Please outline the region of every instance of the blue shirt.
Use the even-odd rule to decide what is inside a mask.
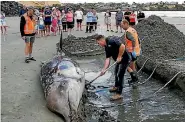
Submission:
[[[92,18],[92,22],[97,22],[98,17],[96,17],[98,16],[93,14]]]
[[[92,22],[93,13],[92,12],[88,12],[86,16],[87,16],[86,22]]]

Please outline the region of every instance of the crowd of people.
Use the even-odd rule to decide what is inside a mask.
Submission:
[[[33,7],[27,7],[26,9],[25,5],[22,10],[20,12],[21,21],[20,22],[20,29],[21,35],[23,39],[26,43],[25,52],[26,57],[25,62],[28,63],[30,59],[35,60],[31,55],[32,51],[33,42],[34,42],[36,35],[40,37],[46,36],[50,36],[52,31],[55,36],[62,31],[64,32],[68,32],[68,36],[72,36],[71,35],[72,30],[74,30],[75,20],[76,19],[77,26],[77,30],[75,31],[83,31],[82,28],[82,23],[84,20],[84,15],[81,9],[80,8],[74,12],[73,11],[72,9],[64,10],[60,11],[58,7],[52,7],[52,9],[49,8],[51,7],[46,7],[40,11],[36,9]],[[130,26],[131,26],[135,25],[136,21],[136,16],[133,10],[131,13],[128,9],[127,9],[123,15],[123,12],[119,9],[115,16],[116,24],[116,33],[118,32],[118,28],[119,26],[122,33],[121,21],[122,22],[123,20],[127,20]],[[86,29],[86,33],[94,31],[97,29],[98,16],[96,10],[93,9],[89,9],[86,15],[86,25],[85,23]],[[111,27],[111,12],[107,11],[104,16],[105,23],[107,26],[107,31],[109,31],[109,27],[111,32],[113,32],[113,31]],[[138,21],[141,21],[144,17],[143,13],[139,12],[137,16]]]
[[[60,11],[58,7],[53,7],[51,10],[49,7],[45,7],[45,8],[39,11],[36,8],[35,11],[36,19],[35,19],[37,24],[36,25],[37,35],[44,36],[49,36],[52,31],[54,35],[60,34],[62,28],[63,32],[68,32],[68,36],[70,36],[72,31],[73,29],[74,31],[75,19],[76,19],[77,30],[75,31],[83,31],[82,28],[82,23],[84,20],[84,15],[81,9],[80,8],[74,12],[72,9],[68,9],[67,11],[64,10]],[[118,9],[118,11],[115,16],[116,26],[116,34],[118,31],[119,26],[122,34],[122,30],[120,26],[123,19],[126,19],[129,23],[132,26],[136,24],[136,13],[135,15],[134,11],[129,11],[129,9],[127,9],[123,15],[123,11],[120,10],[122,9]],[[95,9],[94,8],[90,8],[92,9],[89,9],[86,15],[86,20],[85,25],[86,27],[85,32],[87,33],[91,33],[91,32],[96,30],[97,28],[98,19],[98,15]],[[114,32],[111,26],[112,25],[111,18],[111,13],[108,9],[104,16],[104,21],[108,31]],[[145,18],[144,13],[143,14],[140,10],[137,16],[138,21],[141,21],[142,18]],[[20,16],[24,14],[26,11],[26,7],[22,7],[24,8],[20,11]],[[141,15],[142,13],[142,17]]]
[[[117,33],[118,33],[118,28],[120,27],[121,34],[122,32],[121,23],[123,19],[126,19],[129,23],[130,26],[134,26],[136,24],[136,20],[138,20],[138,22],[143,21],[141,20],[145,18],[145,14],[140,10],[138,14],[137,15],[136,17],[135,11],[129,11],[129,9],[125,9],[127,10],[125,11],[123,15],[123,13],[120,8],[119,10],[118,8],[118,11],[115,16],[116,26],[116,30],[115,32]],[[112,26],[111,17],[111,12],[108,10],[107,10],[104,16],[104,21],[106,25],[107,29],[108,32],[110,28],[111,33],[112,32],[114,32],[113,29],[112,31],[111,24]]]

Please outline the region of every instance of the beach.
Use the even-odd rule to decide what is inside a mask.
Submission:
[[[8,27],[9,25],[8,31],[8,35],[2,36],[1,34],[1,75],[2,79],[1,84],[1,92],[2,98],[1,111],[2,109],[1,118],[2,122],[60,122],[63,120],[51,112],[46,108],[46,104],[42,88],[39,79],[40,70],[40,66],[41,62],[52,58],[56,53],[56,43],[59,42],[60,36],[61,35],[38,38],[36,38],[33,49],[33,55],[37,61],[35,62],[31,62],[28,64],[24,63],[24,42],[21,38],[19,31],[19,27],[20,19],[19,17],[6,17]],[[174,25],[183,33],[185,34],[185,18],[178,18],[176,17],[182,14],[179,14],[175,17],[169,13],[165,15],[168,17],[162,17],[164,21]],[[95,33],[102,34],[107,36],[112,35],[116,35],[121,36],[123,33],[106,32],[106,27],[104,24],[103,13],[99,13],[99,18],[98,22],[99,24],[98,29]],[[76,26],[72,33],[74,36],[78,37],[91,35],[94,33],[85,33],[85,26],[83,26],[83,31],[76,31]],[[114,16],[112,16],[113,30],[115,30],[115,24]],[[67,33],[63,33],[64,37],[62,38],[67,38]],[[183,119],[183,113],[181,117]],[[85,22],[82,24],[85,25]],[[170,118],[170,115],[167,117]]]

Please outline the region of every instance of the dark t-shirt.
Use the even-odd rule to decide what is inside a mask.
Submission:
[[[138,13],[137,18],[137,19],[144,18],[145,18],[145,14],[142,12],[140,13]],[[139,22],[143,20],[138,20]]]
[[[119,49],[122,43],[121,42],[121,38],[119,37],[114,36],[112,37],[106,38],[106,41],[107,45],[105,46],[106,58],[110,58],[111,57],[116,61],[117,58],[119,53]]]
[[[130,15],[132,13],[128,11],[127,13],[127,11],[123,14],[126,15]],[[129,23],[130,21],[129,17],[125,17],[125,18]]]
[[[45,17],[45,22],[51,22],[51,16],[47,17]],[[49,10],[47,10],[43,13],[46,15],[51,15],[52,12]]]

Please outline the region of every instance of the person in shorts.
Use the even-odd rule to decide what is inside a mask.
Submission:
[[[45,36],[45,28],[44,24],[43,13],[40,13],[38,24],[39,23],[38,27],[39,25],[39,33],[41,37]]]
[[[69,9],[67,14],[66,15],[67,24],[68,32],[68,36],[72,35],[71,34],[71,32],[74,26],[74,22],[72,21],[74,21],[74,17],[72,11],[71,13],[71,9]]]
[[[75,12],[75,13],[77,24],[77,31],[79,31],[79,27],[82,32],[82,24],[81,26],[83,18],[83,13],[80,8]]]
[[[44,18],[44,22],[46,29],[45,27],[46,31],[46,35],[49,36],[50,35],[50,31],[51,21],[52,23],[51,18],[52,20],[51,15],[52,13],[49,7],[46,7],[44,12],[45,20]]]
[[[66,14],[64,10],[62,10],[62,20],[63,32],[67,32],[67,25]]]
[[[116,33],[118,33],[118,28],[119,26],[122,34],[121,22],[123,18],[123,13],[120,8],[119,10],[118,8],[118,12],[116,14],[116,18],[115,16],[116,22],[116,30],[117,28]]]
[[[6,26],[7,28],[5,18],[5,14],[6,13],[2,12],[0,14],[0,22],[1,30],[2,34],[7,34],[7,33],[6,30],[7,32]],[[3,30],[4,27],[4,32]]]
[[[56,7],[56,14],[58,22],[57,21],[59,34],[61,33],[61,27],[62,23],[61,18],[61,13],[58,7]]]
[[[104,16],[104,21],[107,27],[107,31],[109,31],[109,27],[112,33],[113,31],[111,28],[111,13],[108,9]]]
[[[34,8],[32,7],[28,7],[28,11],[24,14],[21,16],[20,25],[20,30],[22,39],[25,41],[25,63],[29,63],[31,60],[36,61],[32,56],[32,50],[33,44],[35,40],[35,32],[36,34],[35,26],[36,24],[34,18]]]

